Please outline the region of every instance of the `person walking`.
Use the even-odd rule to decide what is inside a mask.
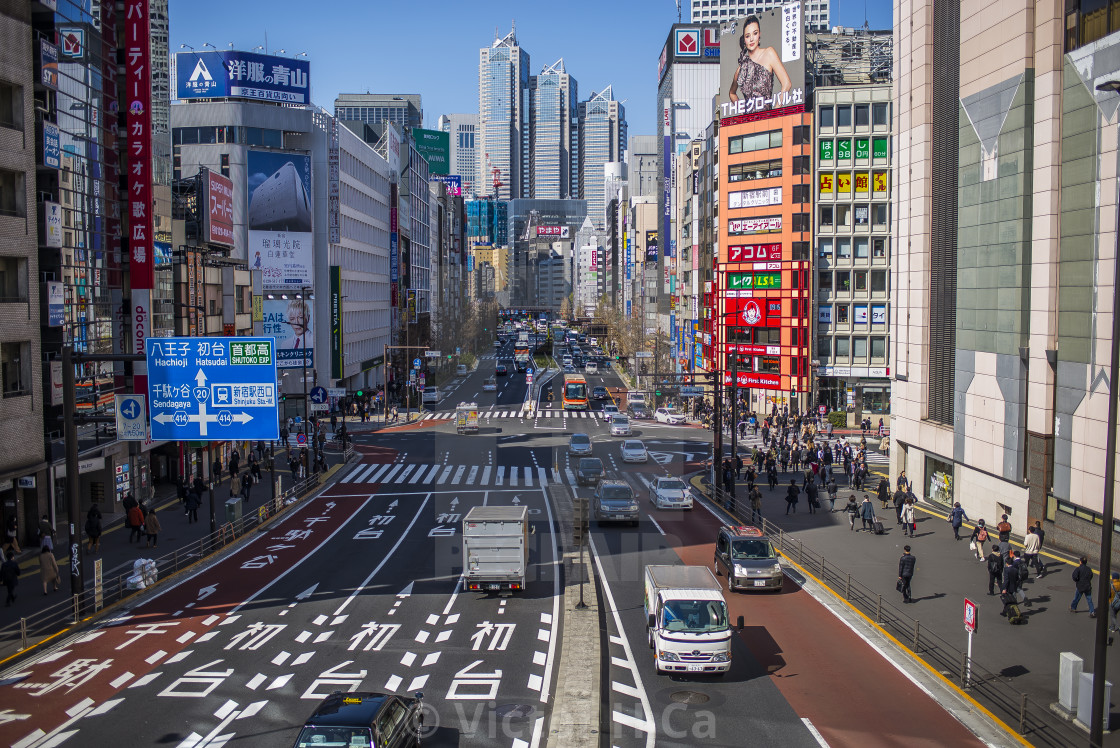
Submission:
[[[904,552],[899,561],[898,573],[899,581],[899,589],[902,594],[904,603],[909,603],[913,602],[912,598],[911,585],[916,566],[916,558],[911,553],[911,547],[907,544],[904,548]]]
[[[130,530],[129,543],[133,543],[134,538],[137,543],[143,534],[144,518],[144,513],[139,504],[134,502],[127,514],[128,523]]]
[[[736,453],[734,460],[735,464],[735,474],[736,480],[741,480],[744,462],[742,458],[741,454]]]
[[[158,547],[158,535],[161,531],[161,524],[156,514],[156,510],[154,507],[149,510],[145,519],[146,548],[151,547],[155,548]]]
[[[762,511],[762,495],[757,486],[752,483],[749,488],[748,497],[750,501],[752,515],[751,519],[752,523],[756,524],[761,523],[763,518]]]
[[[960,541],[959,532],[963,522],[969,519],[958,501],[955,503],[949,514],[949,520],[954,532],[954,540]]]
[[[48,587],[52,586],[55,591],[59,590],[60,582],[60,577],[58,565],[52,550],[48,546],[43,545],[39,557],[40,573],[44,595],[49,594]]]
[[[1029,570],[1033,566],[1036,570],[1036,574],[1039,574],[1038,569],[1038,563],[1037,559],[1041,545],[1040,540],[1035,532],[1034,526],[1028,528],[1028,532],[1024,539],[1023,560],[1025,567]]]
[[[16,553],[21,551],[18,541],[18,519],[15,513],[11,513],[7,518],[5,525],[5,545]]]
[[[883,510],[887,509],[891,498],[889,488],[889,483],[886,477],[882,477],[877,488],[877,495]]]
[[[830,512],[835,512],[835,506],[837,495],[838,487],[834,477],[830,476],[826,488],[829,497],[830,505]]]
[[[983,551],[984,545],[989,539],[989,534],[985,524],[985,520],[979,519],[969,539],[971,549],[976,555],[977,560],[984,560]]]
[[[903,526],[904,534],[908,534],[909,538],[913,538],[916,530],[916,522],[914,505],[912,501],[907,500],[902,509],[901,517]]]
[[[240,465],[240,453],[236,448],[232,450],[228,466],[231,480],[238,474]]]
[[[100,539],[103,531],[102,524],[102,514],[97,504],[93,504],[87,513],[87,518],[85,526],[86,533],[89,540],[88,551],[92,553],[99,551]]]
[[[1117,614],[1120,613],[1120,572],[1111,572],[1111,581],[1109,611],[1109,633],[1115,633],[1120,632],[1120,626],[1117,621]],[[1111,635],[1108,639],[1108,645],[1113,644]]]
[[[251,494],[251,489],[255,481],[251,470],[247,470],[245,474],[242,476],[241,487],[241,495],[247,505],[249,503]]]
[[[847,504],[843,509],[848,515],[850,527],[850,531],[855,531],[855,522],[860,513],[860,508],[856,501],[856,496],[853,494],[849,496]]]
[[[47,544],[53,550],[55,538],[55,529],[50,520],[49,515],[45,513],[41,517],[38,528],[39,540],[40,546]]]
[[[185,504],[185,508],[188,524],[194,522],[198,522],[198,510],[201,504],[201,498],[199,493],[194,486],[188,492]]]
[[[860,514],[862,522],[862,529],[874,532],[875,511],[869,495],[865,494],[862,502],[860,506]]]
[[[1004,560],[997,544],[991,545],[991,552],[986,558],[987,571],[989,575],[988,588],[988,596],[996,595],[995,589],[1003,589],[1003,582]]]
[[[811,479],[805,481],[805,491],[807,495],[808,506],[810,514],[814,514],[819,506],[818,497],[818,489],[816,483]]]
[[[1009,600],[1013,602],[1019,602],[1018,598],[1018,594],[1021,589],[1022,585],[1020,573],[1020,559],[1017,558],[1014,550],[1007,550],[1003,571],[1003,578],[1001,587],[1001,591],[1005,600]]]
[[[241,490],[242,480],[240,476],[235,473],[233,473],[230,478],[229,491],[229,497],[233,498],[241,496]]]
[[[791,478],[789,486],[787,489],[787,507],[786,514],[796,513],[796,507],[799,500],[799,496],[800,490],[797,485],[795,479]]]
[[[6,607],[10,607],[16,599],[15,589],[18,584],[20,573],[20,569],[15,560],[15,552],[9,548],[5,556],[5,561],[0,566],[0,581],[5,587],[7,591],[6,603]]]
[[[1008,520],[1008,514],[1003,514],[996,528],[999,535],[999,541],[1002,543],[1009,543],[1012,527]]]
[[[1075,613],[1080,600],[1083,596],[1088,602],[1089,618],[1095,618],[1095,610],[1092,597],[1092,584],[1093,572],[1087,563],[1087,557],[1081,556],[1079,566],[1072,572],[1072,578],[1075,583],[1076,594],[1069,608],[1071,613]]]
[[[1038,536],[1039,542],[1039,553],[1036,557],[1037,571],[1039,576],[1044,576],[1046,572],[1046,567],[1045,562],[1042,561],[1041,550],[1044,546],[1045,536],[1045,532],[1042,527],[1041,522],[1042,521],[1036,520],[1033,527],[1033,533]]]
[[[286,426],[282,426],[279,431],[279,435],[285,447],[290,447],[289,438],[289,430]]]

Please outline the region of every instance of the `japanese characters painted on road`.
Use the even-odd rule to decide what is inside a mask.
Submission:
[[[272,338],[236,337],[209,338],[148,338],[146,345],[152,438],[158,440],[274,440],[279,439],[276,390],[276,341]]]

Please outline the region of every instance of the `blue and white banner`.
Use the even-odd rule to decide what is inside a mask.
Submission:
[[[179,99],[218,98],[236,97],[288,103],[309,104],[309,61],[230,50],[232,51],[186,52],[176,54],[176,91]]]

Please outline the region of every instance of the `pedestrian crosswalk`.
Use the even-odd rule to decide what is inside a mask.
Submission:
[[[553,418],[592,419],[605,420],[606,414],[601,411],[568,411],[557,409],[535,411],[535,417],[542,418]],[[481,420],[493,419],[522,418],[525,412],[520,409],[510,410],[483,410],[478,413]],[[423,413],[418,420],[422,421],[451,419],[455,418],[456,410],[441,410]]]
[[[342,483],[363,484],[428,485],[491,488],[540,488],[553,484],[562,483],[572,486],[578,486],[576,475],[571,467],[547,468],[536,466],[503,466],[407,463],[366,463],[355,467],[341,479]],[[639,491],[648,490],[653,477],[637,470],[624,472],[617,477],[627,480]]]

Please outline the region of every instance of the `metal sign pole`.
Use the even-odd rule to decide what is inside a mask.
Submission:
[[[78,444],[76,420],[72,417],[66,417],[64,426],[66,479],[66,490],[70,553],[72,608],[76,618],[80,612],[80,598],[84,588],[83,571],[81,560],[81,526],[78,521],[80,509],[80,479],[78,463]],[[74,364],[70,345],[62,348],[62,381],[64,413],[70,416],[76,412]]]

